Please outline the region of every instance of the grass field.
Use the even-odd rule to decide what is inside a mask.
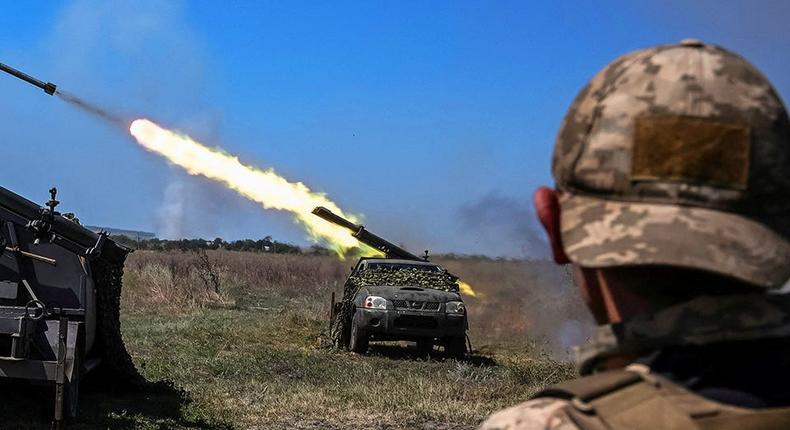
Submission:
[[[81,416],[69,429],[226,429],[285,428],[308,429],[371,428],[392,429],[409,428],[472,429],[491,411],[525,400],[536,389],[571,376],[573,366],[546,354],[545,320],[530,314],[540,312],[555,317],[575,318],[581,304],[564,299],[568,282],[563,273],[547,263],[456,259],[441,262],[476,288],[479,297],[467,299],[474,352],[467,361],[446,360],[439,356],[422,357],[408,344],[373,345],[368,356],[331,351],[321,344],[326,330],[330,292],[339,292],[351,262],[316,256],[276,255],[219,251],[204,253],[171,253],[135,252],[126,265],[122,320],[126,345],[150,386],[138,393],[115,393],[104,380],[86,384],[81,399]],[[21,386],[5,390],[0,407],[3,418],[2,428],[47,428],[51,404],[41,388]]]

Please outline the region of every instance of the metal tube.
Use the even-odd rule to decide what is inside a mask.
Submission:
[[[318,206],[311,212],[315,215],[327,221],[335,224],[355,232],[359,231],[363,227],[353,223],[335,214],[328,209],[322,206]]]
[[[361,242],[385,254],[386,258],[399,258],[420,261],[424,260],[396,245],[366,230],[363,226],[355,224],[348,220],[330,211],[329,209],[320,206],[313,209],[312,213],[317,216],[327,221],[345,228],[351,231],[352,236]]]
[[[1,70],[42,89],[43,89],[46,94],[53,95],[56,91],[56,85],[50,82],[46,83],[22,72],[7,65],[0,62],[0,70]]]
[[[32,253],[20,250],[18,247],[5,247],[6,251],[18,253],[26,257],[47,263],[52,265],[56,265],[56,260],[51,258]]]

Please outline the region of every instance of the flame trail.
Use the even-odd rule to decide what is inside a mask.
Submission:
[[[458,283],[459,285],[459,289],[461,293],[471,297],[477,297],[478,295],[474,290],[471,285],[466,282],[459,279]]]
[[[307,186],[300,182],[293,183],[280,176],[272,169],[262,170],[255,167],[242,164],[237,157],[226,153],[218,148],[210,148],[192,139],[188,136],[162,127],[147,119],[137,119],[131,123],[129,130],[138,143],[147,150],[163,156],[172,163],[185,169],[189,174],[201,176],[223,183],[243,196],[260,204],[265,208],[283,210],[291,212],[299,223],[305,227],[312,240],[326,242],[341,258],[350,250],[364,246],[342,228],[314,217],[310,212],[317,206],[323,206],[340,215],[358,223],[358,217],[345,213],[322,193],[311,191]]]
[[[210,148],[192,139],[188,136],[162,127],[147,119],[137,119],[130,124],[129,131],[139,144],[149,151],[164,156],[172,163],[183,168],[191,175],[203,176],[222,183],[247,198],[261,204],[264,208],[290,211],[297,221],[307,229],[311,239],[328,243],[339,256],[344,257],[352,249],[361,249],[368,255],[376,255],[378,252],[361,243],[343,228],[313,216],[311,211],[318,206],[322,206],[354,223],[359,223],[358,217],[344,212],[323,193],[314,192],[301,182],[292,183],[275,173],[273,169],[262,170],[255,167],[242,164],[237,157],[226,153],[218,148]],[[459,280],[460,293],[473,297],[478,296],[469,283]]]

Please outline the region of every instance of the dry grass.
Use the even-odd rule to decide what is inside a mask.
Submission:
[[[539,388],[567,377],[573,366],[542,358],[508,351],[477,355],[467,361],[446,360],[436,357],[424,359],[413,348],[391,345],[375,345],[368,356],[316,348],[316,334],[322,329],[323,321],[288,306],[278,311],[253,312],[230,310],[203,310],[179,317],[139,314],[127,317],[125,322],[128,345],[144,374],[150,379],[169,378],[191,393],[193,401],[184,412],[214,426],[229,424],[239,429],[256,428],[335,429],[356,428],[385,428],[390,429],[423,428],[472,429],[492,411],[523,400]]]
[[[277,307],[288,301],[294,300],[311,303],[309,312],[325,312],[332,291],[339,294],[353,261],[341,261],[331,256],[310,256],[220,251],[208,251],[204,253],[139,251],[132,254],[127,261],[124,282],[123,304],[125,311],[133,313],[141,310],[160,309],[176,312],[186,312],[220,303],[233,303],[243,307]],[[476,346],[495,345],[500,347],[537,345],[557,357],[564,357],[568,346],[578,343],[590,321],[587,311],[571,287],[568,273],[546,261],[517,261],[457,258],[435,260],[475,287],[478,297],[466,297],[470,318],[470,335]],[[207,282],[207,272],[216,276],[217,286]],[[579,334],[572,330],[581,327]]]
[[[123,302],[124,311],[133,312],[155,308],[186,312],[220,302],[238,301],[247,304],[257,298],[274,297],[284,298],[309,297],[327,297],[330,291],[340,289],[347,273],[346,263],[330,257],[280,254],[268,254],[209,250],[204,253],[140,251],[131,254],[125,266]],[[207,281],[207,272],[216,276],[217,286]]]

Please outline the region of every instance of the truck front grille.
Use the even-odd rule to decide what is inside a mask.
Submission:
[[[440,303],[438,302],[414,301],[404,300],[393,300],[393,304],[396,309],[403,310],[433,311],[438,311],[440,307]]]
[[[394,323],[395,327],[408,328],[417,328],[432,329],[437,327],[437,322],[435,318],[429,316],[413,315],[401,315],[395,319]]]

